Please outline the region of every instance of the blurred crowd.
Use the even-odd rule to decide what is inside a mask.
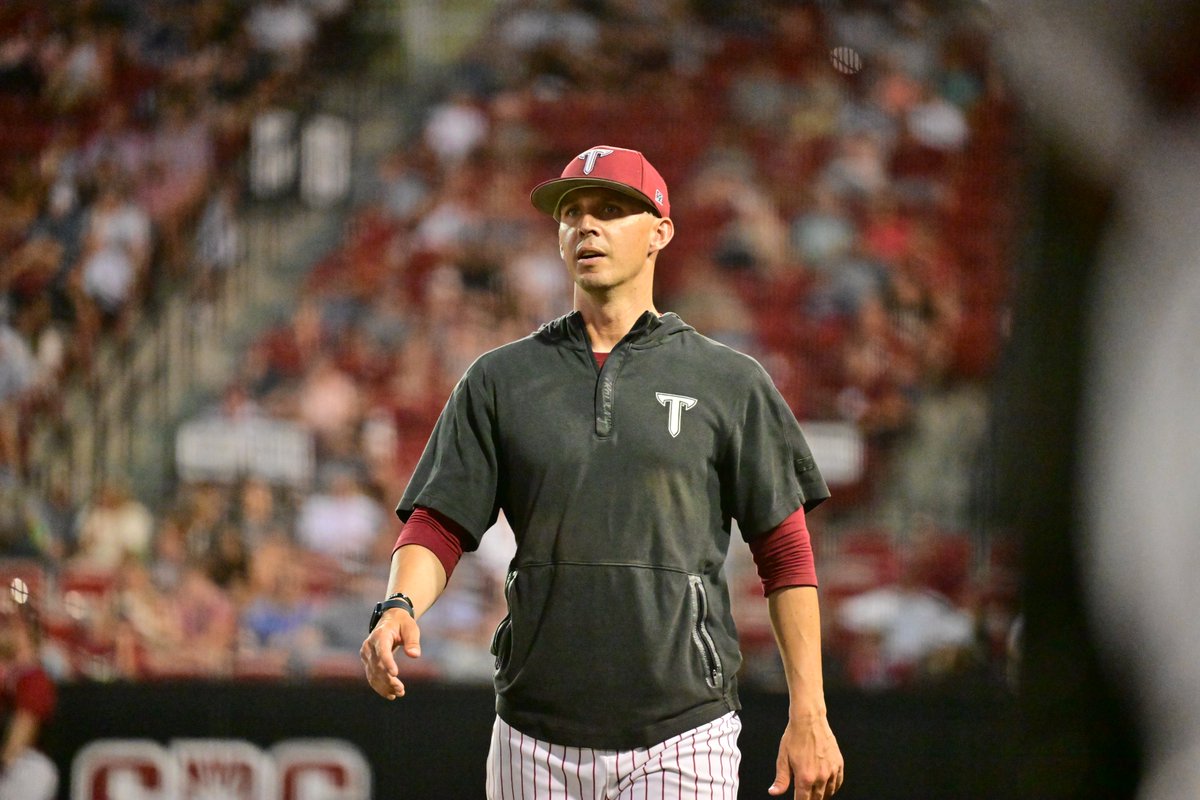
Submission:
[[[155,292],[179,286],[202,297],[238,255],[236,221],[237,169],[254,115],[294,88],[308,49],[316,43],[320,22],[346,12],[342,2],[282,2],[91,0],[84,2],[15,1],[0,6],[0,262],[0,463],[14,473],[24,473],[23,446],[32,416],[53,412],[64,379],[104,380],[93,371],[98,343],[128,340],[140,318],[152,312]]]
[[[338,245],[314,266],[288,319],[263,331],[240,356],[236,376],[207,418],[288,420],[312,438],[315,468],[309,486],[275,484],[252,471],[181,482],[170,498],[147,498],[115,479],[82,501],[61,487],[42,496],[19,495],[19,469],[8,470],[5,530],[13,575],[52,586],[61,603],[48,627],[48,654],[63,677],[142,678],[161,676],[354,676],[368,609],[383,594],[387,559],[399,530],[391,510],[450,391],[473,358],[571,309],[571,289],[556,250],[553,226],[526,202],[528,190],[587,147],[611,143],[644,150],[670,183],[677,236],[659,263],[657,306],[763,361],[799,419],[849,425],[862,434],[866,460],[813,522],[832,680],[876,689],[997,668],[1013,613],[1012,553],[974,528],[965,472],[979,447],[987,385],[1002,339],[1014,220],[1012,111],[989,56],[987,20],[968,10],[946,13],[922,2],[837,4],[514,0],[498,5],[486,30],[424,113],[419,133],[381,160]],[[177,268],[199,292],[236,225],[235,186],[226,176],[260,92],[277,91],[317,36],[313,18],[330,3],[151,3],[152,11],[103,24],[91,15],[47,14],[31,2],[8,23],[0,52],[0,84],[27,87],[19,102],[90,122],[59,125],[5,176],[6,201],[26,214],[5,217],[7,316],[0,346],[20,354],[0,378],[0,403],[52,402],[55,374],[85,355],[95,330],[119,335],[155,270]],[[503,611],[500,591],[513,536],[502,520],[453,575],[449,590],[424,619],[422,672],[457,681],[490,679],[489,638]],[[779,680],[760,588],[745,549],[736,544],[729,570],[750,680]],[[862,63],[830,60],[834,46],[854,48]]]

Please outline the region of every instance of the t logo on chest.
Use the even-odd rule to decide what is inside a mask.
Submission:
[[[668,431],[673,438],[678,437],[681,430],[681,424],[683,411],[693,408],[698,402],[695,398],[661,392],[656,392],[656,397],[659,403],[668,409]]]

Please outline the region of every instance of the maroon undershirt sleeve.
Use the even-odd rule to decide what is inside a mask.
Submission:
[[[399,535],[393,551],[405,545],[416,544],[423,546],[432,551],[442,563],[448,580],[463,553],[463,542],[467,537],[465,529],[450,518],[433,509],[416,507]]]
[[[766,596],[778,589],[791,586],[818,586],[810,537],[806,525],[803,508],[799,508],[770,531],[753,539],[749,544]]]

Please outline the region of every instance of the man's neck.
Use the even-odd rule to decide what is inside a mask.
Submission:
[[[647,310],[658,315],[651,298],[614,298],[598,299],[587,293],[576,290],[576,308],[581,313],[593,350],[597,352],[610,352]]]

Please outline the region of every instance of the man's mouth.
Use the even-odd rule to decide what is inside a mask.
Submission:
[[[593,263],[604,256],[604,253],[595,248],[586,247],[576,250],[576,259],[577,263],[582,264]]]

